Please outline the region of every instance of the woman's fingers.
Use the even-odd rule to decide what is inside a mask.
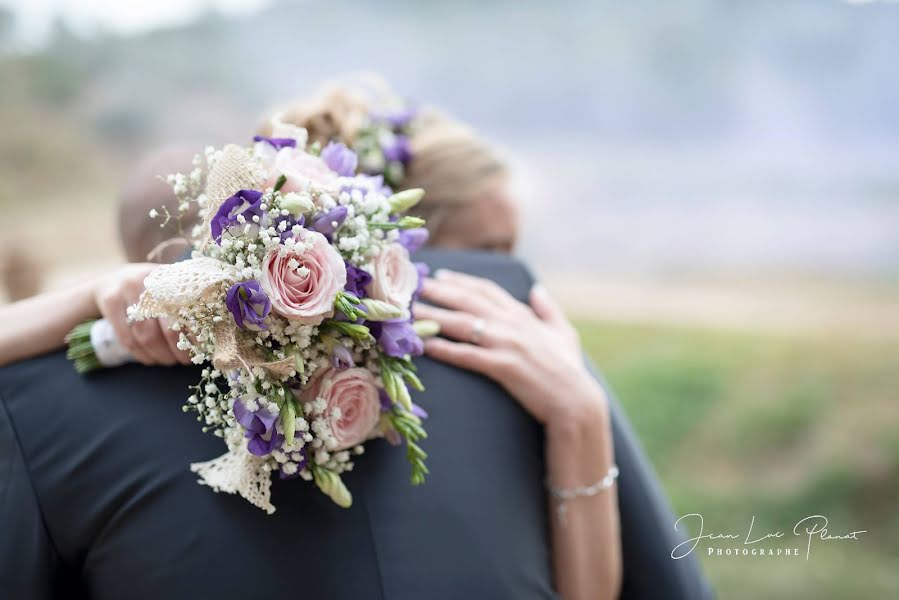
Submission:
[[[148,264],[130,264],[110,276],[96,291],[96,301],[102,315],[111,323],[119,341],[133,356],[140,363],[150,365],[156,364],[173,365],[177,363],[190,364],[189,354],[177,348],[179,333],[170,330],[167,323],[154,319],[128,322],[127,307],[137,302],[144,289],[143,283],[147,275],[160,265]]]
[[[176,360],[169,347],[159,323],[157,319],[149,319],[141,321],[132,322],[132,332],[136,343],[140,345],[143,351],[150,356],[152,361],[150,364],[159,364],[169,366],[175,364]]]
[[[561,307],[549,294],[545,287],[541,284],[537,284],[532,287],[529,296],[531,307],[540,319],[554,325],[568,324],[567,319]]]
[[[441,279],[425,278],[422,290],[422,298],[432,303],[449,309],[462,310],[478,316],[485,316],[495,314],[498,310],[489,300],[482,295],[475,294],[469,289],[455,282]]]
[[[493,281],[463,273],[440,269],[435,274],[435,278],[424,279],[422,298],[447,308],[468,312],[475,315],[511,320],[521,319],[531,313],[527,305],[517,300],[504,289]]]
[[[435,272],[434,277],[438,280],[454,284],[464,289],[485,299],[495,305],[506,307],[513,304],[521,304],[503,288],[495,282],[488,279],[460,272],[444,269],[440,269]]]
[[[426,319],[436,321],[440,326],[440,334],[457,340],[468,342],[487,347],[495,346],[500,341],[495,327],[490,327],[487,320],[464,312],[454,311],[419,303],[414,308],[416,318]]]
[[[424,343],[425,354],[435,359],[463,369],[470,370],[481,373],[495,380],[499,380],[506,365],[504,357],[496,350],[465,343],[456,342],[440,338],[428,338]]]
[[[172,354],[177,362],[183,365],[187,365],[191,364],[189,352],[179,349],[177,345],[180,339],[180,332],[171,329],[170,325],[167,320],[160,318],[159,321],[160,328]]]
[[[126,312],[126,303],[123,297],[117,294],[108,294],[101,297],[98,302],[101,314],[111,325],[120,344],[139,362],[146,364],[150,363],[151,357],[142,349],[133,336]]]

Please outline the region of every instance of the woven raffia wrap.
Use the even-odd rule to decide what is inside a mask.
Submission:
[[[207,199],[206,214],[203,231],[208,232],[211,220],[215,215],[220,205],[228,198],[243,189],[261,189],[264,182],[260,166],[247,149],[232,144],[225,146],[207,175],[205,193]]]
[[[275,512],[275,508],[271,503],[271,476],[269,471],[264,468],[265,459],[251,454],[246,448],[245,444],[239,437],[229,443],[229,452],[211,461],[190,464],[191,471],[199,475],[199,483],[211,487],[214,491],[240,495],[254,505],[271,514]]]
[[[134,320],[161,317],[165,317],[171,320],[177,319],[181,309],[211,302],[219,304],[227,288],[236,281],[239,275],[237,268],[221,261],[206,257],[199,257],[167,265],[163,265],[153,270],[144,282],[145,289],[136,305],[129,313]]]
[[[213,366],[222,371],[229,371],[235,369],[243,368],[250,372],[256,366],[279,378],[290,376],[295,370],[295,361],[293,357],[272,361],[267,360],[260,350],[254,339],[249,336],[239,334],[230,323],[220,323],[213,331],[215,346],[213,357]]]

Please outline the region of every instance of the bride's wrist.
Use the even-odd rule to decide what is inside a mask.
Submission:
[[[614,464],[614,454],[608,405],[601,389],[597,384],[598,392],[594,396],[572,405],[546,424],[546,446],[547,482],[553,486],[565,488],[589,485],[605,475]]]
[[[608,403],[604,390],[589,374],[584,380],[577,383],[571,391],[561,394],[563,403],[556,407],[545,425],[547,440],[560,439],[574,441],[584,437],[592,437],[603,434],[608,430],[609,424]]]

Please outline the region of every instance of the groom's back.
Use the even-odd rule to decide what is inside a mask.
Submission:
[[[0,589],[18,599],[85,595],[95,598],[248,598],[291,594],[305,598],[552,598],[542,479],[542,441],[540,430],[508,396],[487,380],[422,358],[416,362],[428,391],[415,399],[431,413],[426,444],[432,476],[424,486],[410,487],[404,451],[373,440],[345,480],[355,499],[351,510],[340,509],[306,481],[274,481],[272,496],[278,511],[270,517],[236,496],[216,494],[198,484],[187,463],[213,458],[225,450],[220,439],[200,433],[201,424],[178,409],[198,375],[194,368],[123,367],[84,377],[76,374],[60,353],[0,370],[0,519],[4,529],[0,543]],[[512,260],[488,255],[433,252],[425,257],[432,267],[445,266],[489,277],[523,300],[531,283],[526,271]]]

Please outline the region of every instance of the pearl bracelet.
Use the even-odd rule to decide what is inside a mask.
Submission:
[[[556,511],[560,523],[564,523],[565,517],[567,510],[567,501],[582,497],[592,497],[603,491],[610,489],[618,478],[619,472],[617,465],[613,464],[609,469],[606,475],[596,482],[588,486],[581,486],[570,488],[559,488],[554,486],[547,482],[547,488],[551,496],[555,499],[557,504]]]

